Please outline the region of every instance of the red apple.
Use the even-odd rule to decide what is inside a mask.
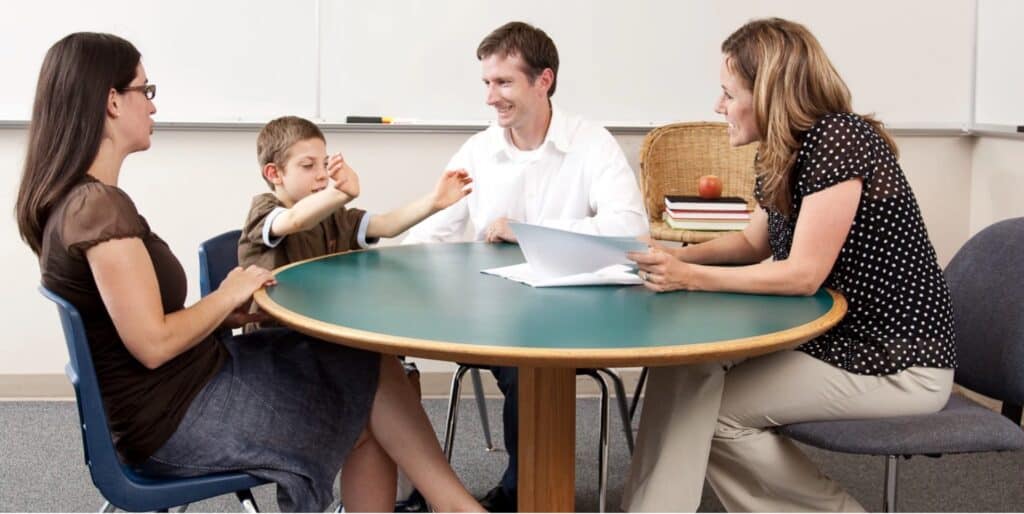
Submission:
[[[699,178],[698,189],[698,193],[701,198],[708,199],[715,199],[721,196],[723,184],[720,178],[715,175],[704,175]]]

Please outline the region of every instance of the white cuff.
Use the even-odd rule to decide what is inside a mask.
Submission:
[[[271,227],[275,218],[279,215],[287,211],[287,209],[283,207],[276,207],[265,218],[262,229],[262,241],[265,246],[272,248],[276,247],[284,238],[286,236],[281,236],[271,241],[270,236]]]
[[[369,213],[365,213],[361,219],[360,222],[357,233],[357,243],[361,249],[368,249],[372,244],[379,242],[379,238],[374,238],[368,242],[366,236],[371,215]]]

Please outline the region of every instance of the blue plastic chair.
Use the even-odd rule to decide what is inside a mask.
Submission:
[[[201,296],[204,297],[217,289],[230,271],[239,265],[237,252],[239,239],[241,235],[241,230],[232,230],[216,236],[201,243],[198,250],[199,262],[199,279]],[[231,329],[222,329],[217,332],[218,337],[224,338],[231,335]]]
[[[246,512],[258,512],[250,489],[268,482],[241,472],[211,474],[199,477],[183,478],[154,477],[141,474],[119,460],[111,435],[82,319],[75,307],[58,295],[40,285],[40,293],[57,305],[70,359],[65,371],[75,390],[84,446],[85,461],[95,486],[107,501],[101,510],[110,513],[115,507],[128,511],[151,511],[164,510],[229,493],[235,493]]]
[[[238,266],[238,244],[241,234],[241,230],[233,230],[221,234],[201,243],[198,249],[200,270],[200,295],[204,297],[218,288],[220,284],[231,270]]]

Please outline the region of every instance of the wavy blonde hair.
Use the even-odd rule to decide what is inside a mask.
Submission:
[[[721,51],[726,57],[727,66],[752,90],[755,118],[762,138],[754,167],[762,180],[762,193],[766,205],[788,216],[791,211],[791,173],[801,143],[800,135],[810,129],[815,122],[827,114],[852,112],[851,96],[848,88],[828,58],[817,39],[801,24],[778,18],[752,20],[738,29],[722,43]],[[882,123],[871,115],[861,115],[872,126],[896,155],[898,149]]]

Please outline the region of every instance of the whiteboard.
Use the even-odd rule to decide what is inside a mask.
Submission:
[[[1024,60],[1021,56],[1021,51],[1024,47],[1024,31],[1021,26],[1024,21],[1024,2],[1017,0],[978,0],[977,78],[975,108],[975,122],[979,124],[1012,125],[1024,125]]]
[[[393,1],[337,0],[321,4],[321,116],[327,120],[342,120],[348,115],[382,115],[432,121],[485,121],[494,117],[486,106],[475,49],[483,36],[507,21],[522,20],[546,30],[558,46],[561,63],[554,100],[565,109],[608,124],[659,124],[666,121],[717,119],[712,106],[719,91],[720,43],[734,30],[753,17],[780,16],[804,23],[815,33],[852,91],[856,111],[878,113],[886,123],[917,126],[963,126],[970,122],[975,2],[960,0],[863,0],[855,2],[825,2],[813,0],[727,1],[631,0],[519,0],[515,2],[484,0],[453,0]]]
[[[4,3],[5,14],[0,17],[0,67],[6,74],[0,85],[0,120],[28,120],[41,65],[47,49],[68,33],[80,31],[110,32],[130,40],[140,51],[150,82],[158,84],[156,121],[262,121],[285,114],[317,117],[317,0],[218,0],[214,1],[184,0],[165,1],[151,0],[43,0]]]
[[[485,123],[494,117],[486,105],[475,48],[486,34],[510,19],[534,23],[554,37],[562,62],[555,101],[564,109],[610,125],[648,125],[680,120],[718,119],[712,107],[718,92],[719,43],[751,17],[783,16],[806,24],[819,38],[853,93],[855,111],[876,113],[895,126],[928,127],[963,126],[971,121],[975,0],[861,0],[857,2],[726,0],[518,0],[514,2],[491,0],[339,0],[95,1],[46,0],[10,2],[0,20],[0,64],[7,74],[0,84],[0,120],[28,120],[41,60],[47,48],[67,33],[83,30],[113,32],[130,40],[140,49],[150,80],[158,85],[157,122],[260,122],[289,113],[328,123],[343,122],[347,115],[384,115],[437,123],[456,122]]]

